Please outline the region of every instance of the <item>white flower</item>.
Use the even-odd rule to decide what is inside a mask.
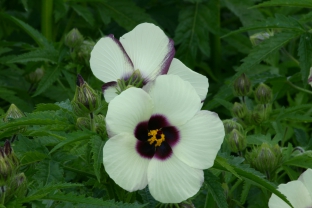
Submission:
[[[115,90],[122,91],[118,85],[117,80],[125,81],[127,85],[130,77],[138,78],[133,84],[133,82],[129,85],[139,85],[138,81],[142,80],[144,85],[153,80],[159,75],[164,74],[174,74],[191,83],[203,102],[208,91],[208,80],[206,77],[195,72],[186,67],[182,62],[177,59],[173,58],[175,53],[174,44],[173,40],[169,39],[159,27],[149,23],[142,23],[137,26],[131,31],[123,35],[119,40],[110,35],[100,39],[94,47],[91,53],[90,66],[93,73],[96,77],[105,83],[102,88],[104,96],[106,101],[109,102],[117,95]]]
[[[294,208],[311,208],[312,206],[312,169],[307,169],[297,180],[289,182],[286,184],[281,184],[278,186],[278,190],[287,197],[288,201],[291,203]],[[273,194],[270,199],[269,202],[269,208],[290,208],[290,206],[285,203],[282,199]]]
[[[118,185],[131,192],[142,189],[148,185],[150,192],[155,199],[164,203],[178,203],[194,195],[199,191],[204,179],[203,170],[212,166],[217,153],[223,141],[224,135],[224,127],[217,114],[206,110],[200,110],[202,105],[200,98],[190,83],[175,75],[162,75],[157,77],[148,93],[140,88],[131,88],[124,91],[109,103],[106,119],[107,130],[110,138],[106,143],[103,150],[103,158],[105,170]]]

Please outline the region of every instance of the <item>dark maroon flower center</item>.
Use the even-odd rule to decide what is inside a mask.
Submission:
[[[138,139],[136,147],[137,152],[143,157],[151,159],[155,156],[158,159],[164,160],[168,158],[172,155],[172,147],[178,142],[180,138],[178,129],[169,123],[165,116],[159,115],[153,115],[148,121],[144,121],[139,123],[136,127],[134,133],[135,137]]]

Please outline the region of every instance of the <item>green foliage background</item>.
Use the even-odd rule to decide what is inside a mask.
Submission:
[[[253,124],[244,127],[244,133],[247,137],[247,152],[264,143],[277,144],[282,148],[283,160],[271,179],[253,168],[244,160],[244,156],[231,153],[225,141],[212,169],[205,170],[205,182],[198,194],[190,199],[196,207],[240,207],[261,208],[265,207],[272,192],[285,199],[276,189],[278,184],[297,179],[304,170],[312,167],[312,158],[311,125],[312,119],[311,88],[308,84],[309,70],[312,64],[311,1],[306,0],[160,0],[0,0],[0,113],[3,117],[12,102],[27,115],[7,123],[0,121],[0,137],[3,142],[13,136],[18,138],[12,145],[20,161],[19,170],[25,173],[28,183],[28,190],[25,198],[14,198],[1,207],[57,207],[154,207],[159,205],[151,196],[147,189],[131,193],[124,191],[111,180],[105,172],[102,163],[102,149],[107,139],[105,130],[96,132],[76,126],[77,115],[73,112],[70,102],[75,93],[77,73],[81,74],[93,89],[100,91],[103,83],[94,77],[89,66],[90,48],[80,48],[75,52],[64,44],[66,34],[73,28],[77,28],[88,43],[94,43],[105,35],[113,34],[118,38],[135,27],[138,23],[149,22],[158,25],[175,43],[176,57],[192,69],[209,78],[209,92],[202,109],[216,111],[222,120],[233,118],[232,109],[234,102],[243,102],[233,94],[233,81],[243,73],[250,77],[253,89],[260,83],[266,83],[273,91],[272,111],[269,118],[259,125]],[[30,82],[28,77],[38,68],[44,69],[44,76],[36,82]],[[260,33],[268,33],[269,37],[252,45],[250,37]],[[252,94],[244,100],[249,110],[257,106]],[[96,114],[106,115],[107,105],[103,100]],[[20,127],[27,128],[24,132],[19,131]]]

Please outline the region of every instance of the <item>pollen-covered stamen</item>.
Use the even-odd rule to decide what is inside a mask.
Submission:
[[[159,147],[162,143],[164,140],[165,142],[165,136],[161,130],[157,129],[155,130],[151,130],[148,132],[148,136],[150,137],[152,137],[147,140],[151,146],[156,140],[156,142],[155,147]]]

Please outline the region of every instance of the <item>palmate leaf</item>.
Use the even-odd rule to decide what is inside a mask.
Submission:
[[[103,164],[103,149],[105,142],[98,136],[92,136],[90,140],[91,145],[91,149],[93,162],[94,172],[99,182],[100,182],[100,170]]]
[[[208,11],[210,10],[207,4],[199,3],[194,4],[185,6],[184,8],[180,10],[179,17],[179,23],[175,31],[175,44],[180,44],[179,48],[177,51],[177,57],[183,60],[184,63],[190,67],[193,67],[195,64],[195,59],[198,52],[198,47],[204,55],[208,57],[210,56],[209,35],[209,31],[208,22],[209,18],[207,18]]]
[[[308,83],[309,70],[312,64],[312,36],[310,33],[306,33],[302,35],[301,35],[299,44],[298,53],[300,65],[301,70],[302,80],[305,85],[309,84]]]
[[[310,0],[277,0],[272,0],[270,1],[264,2],[257,5],[251,8],[267,7],[272,6],[280,6],[297,7],[312,8],[312,1]]]
[[[24,198],[19,201],[22,203],[29,202],[31,201],[38,200],[52,192],[56,191],[57,190],[71,188],[84,186],[82,184],[70,183],[57,183],[55,184],[49,184],[44,186],[40,185],[35,188],[36,189],[31,189],[28,195]]]
[[[26,63],[31,61],[35,62],[40,61],[46,61],[52,63],[57,63],[58,59],[58,51],[51,47],[47,47],[44,49],[39,49],[26,53],[16,56],[9,60],[7,60],[7,63]]]
[[[103,10],[102,12],[109,14],[109,16],[113,18],[119,25],[127,30],[131,30],[137,25],[143,22],[155,23],[155,20],[152,19],[149,15],[150,14],[145,13],[144,9],[141,8],[135,5],[135,3],[131,0],[119,0],[117,1],[102,1],[101,3],[103,6]]]
[[[94,20],[92,12],[87,8],[89,7],[85,7],[77,4],[72,4],[71,6],[75,12],[85,20],[92,26],[94,25],[95,20]]]
[[[30,113],[26,113],[26,117],[21,117],[23,118],[16,119],[7,123],[0,124],[0,130],[6,129],[6,128],[22,126],[27,125],[50,125],[54,124],[63,125],[69,126],[72,125],[67,119],[60,115],[65,113],[61,110],[58,111],[49,111]]]
[[[58,65],[53,68],[48,68],[50,69],[46,70],[45,75],[43,77],[40,81],[36,90],[36,91],[33,96],[34,97],[42,93],[48,88],[58,79],[61,74],[61,72],[62,68]]]
[[[82,195],[76,195],[72,193],[68,193],[70,194],[57,194],[53,195],[51,194],[44,197],[42,199],[52,200],[59,201],[67,202],[76,203],[80,205],[80,207],[87,207],[98,208],[102,207],[119,208],[141,208],[145,205],[133,204],[118,202],[116,202],[112,200],[106,201],[104,201],[101,199],[89,197],[86,197]]]
[[[298,167],[305,168],[312,168],[312,151],[306,151],[306,152],[296,156],[289,159],[283,163],[284,167],[286,165]]]
[[[49,159],[45,160],[36,165],[36,169],[37,171],[33,177],[35,180],[39,181],[44,185],[45,185],[57,182],[63,182],[64,178],[64,172],[62,168],[61,167],[59,162],[52,160]]]
[[[263,21],[259,22],[254,22],[252,25],[243,27],[237,30],[231,32],[223,36],[224,37],[230,36],[230,35],[238,33],[246,32],[246,31],[262,29],[264,30],[267,29],[276,28],[287,29],[301,32],[305,32],[305,30],[303,26],[295,19],[291,17],[287,17],[281,14],[276,14],[275,17],[270,17]]]
[[[55,146],[50,152],[50,154],[57,150],[65,145],[75,142],[90,139],[93,135],[94,137],[95,133],[91,131],[85,130],[83,131],[79,131],[71,133],[64,135],[63,136],[64,140]]]
[[[249,166],[250,165],[237,163],[237,159],[229,158],[226,159],[220,156],[217,156],[217,158],[214,164],[213,168],[224,171],[231,172],[228,169],[216,162],[218,158],[224,161],[225,160],[227,161],[228,165],[232,167],[235,172],[242,178],[261,188],[267,189],[269,191],[273,193],[279,197],[289,205],[292,207],[291,205],[285,196],[275,188],[278,188],[272,183],[264,179],[262,174],[254,169],[249,167]]]
[[[7,89],[3,87],[0,87],[0,98],[14,104],[23,111],[31,111],[32,109],[30,105],[18,96],[17,92],[13,91],[14,90]]]
[[[47,155],[37,151],[31,151],[26,153],[25,153],[22,158],[21,157],[20,164],[21,166],[39,162],[43,160],[49,156]]]
[[[254,66],[264,59],[270,54],[278,50],[291,40],[301,35],[301,33],[300,32],[290,31],[285,31],[280,33],[276,34],[268,39],[265,40],[260,44],[253,48],[249,55],[245,58],[243,60],[243,64],[236,69],[238,72],[233,76],[231,80],[233,81],[243,73],[245,73],[253,69]]]
[[[146,187],[143,189],[138,191],[138,192],[140,195],[144,203],[147,204],[146,208],[155,208],[158,203],[153,197],[150,193],[148,187]]]
[[[208,192],[211,194],[219,208],[227,208],[228,206],[224,192],[224,191],[220,183],[218,178],[212,173],[208,170],[206,170],[205,173],[205,181],[208,188]]]

